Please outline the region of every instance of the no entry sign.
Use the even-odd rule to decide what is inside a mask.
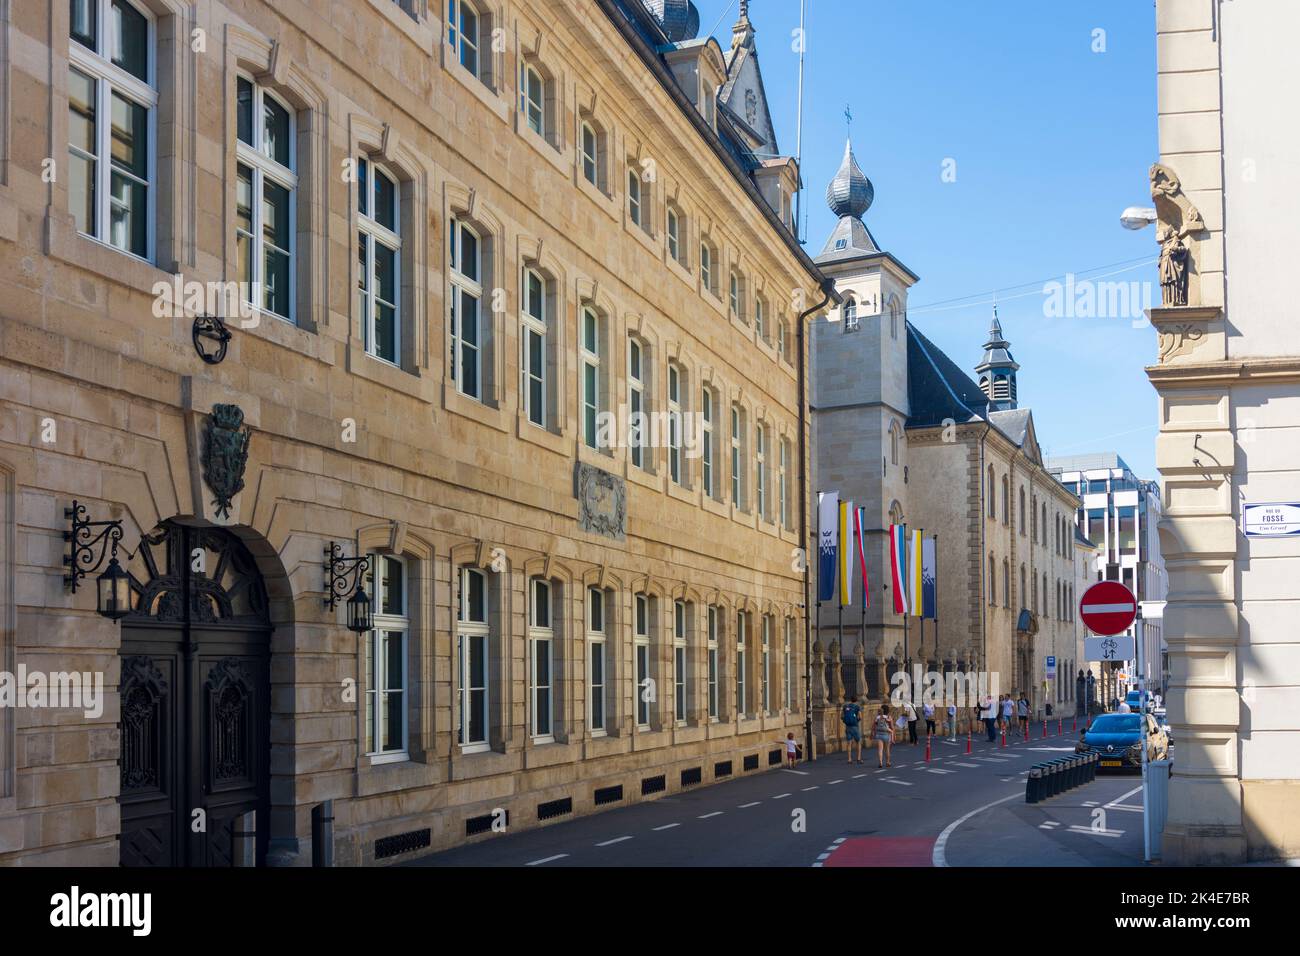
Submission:
[[[1080,604],[1080,617],[1092,633],[1109,636],[1122,633],[1134,622],[1137,612],[1137,602],[1131,591],[1123,584],[1112,581],[1102,581],[1091,586],[1083,595]]]

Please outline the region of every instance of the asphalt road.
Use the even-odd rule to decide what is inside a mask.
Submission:
[[[1008,742],[1007,749],[977,739],[968,757],[964,737],[955,744],[934,738],[930,763],[924,762],[924,746],[895,745],[893,769],[877,770],[874,752],[867,753],[863,764],[847,764],[844,754],[832,754],[792,770],[773,770],[518,833],[507,833],[411,862],[415,866],[717,866],[736,867],[825,866],[1142,865],[1140,803],[1140,778],[1131,775],[1107,776],[1038,805],[1024,804],[1025,775],[1032,764],[1073,751],[1075,739],[1066,723],[1065,735]]]

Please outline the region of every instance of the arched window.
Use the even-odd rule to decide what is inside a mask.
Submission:
[[[996,518],[996,495],[994,467],[989,464],[987,478],[987,502],[988,516],[991,518]]]
[[[1004,558],[1003,563],[1003,606],[1010,609],[1011,603],[1011,577],[1009,560]]]
[[[1009,480],[1008,476],[1003,476],[1001,488],[1002,494],[1002,520],[1004,525],[1008,524],[1010,519],[1010,509]]]
[[[991,553],[988,557],[988,603],[992,606],[996,606],[996,567],[994,558]]]
[[[899,462],[899,434],[897,422],[891,420],[889,428],[890,438],[890,458],[891,464],[897,466]]]
[[[843,308],[843,331],[848,332],[857,331],[859,327],[858,309],[856,301],[852,296],[846,298]]]
[[[891,297],[889,304],[890,326],[891,339],[897,339],[898,333],[898,323],[900,312],[898,301],[896,297]]]
[[[1019,531],[1021,535],[1026,535],[1026,502],[1025,491],[1023,485],[1019,490]]]
[[[1044,502],[1041,506],[1041,543],[1045,545],[1046,543],[1046,534],[1047,520],[1046,503]]]

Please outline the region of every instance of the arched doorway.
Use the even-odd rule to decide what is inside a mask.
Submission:
[[[269,638],[272,629],[266,588],[253,557],[236,536],[221,528],[186,526],[169,520],[145,537],[130,565],[136,608],[123,622],[121,648],[120,863],[125,866],[230,866],[236,863],[247,838],[236,836],[256,825],[255,862],[264,863],[269,835]]]

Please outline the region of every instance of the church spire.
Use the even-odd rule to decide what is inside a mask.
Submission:
[[[1015,409],[1017,405],[1017,392],[1016,373],[1019,367],[1010,352],[1010,343],[1005,338],[995,305],[982,361],[975,369],[979,376],[979,386],[989,400],[991,411]]]
[[[874,201],[874,187],[859,165],[854,154],[851,139],[847,139],[843,158],[840,168],[827,187],[826,200],[831,211],[838,219],[838,223],[817,260],[819,263],[853,258],[880,252],[879,248],[862,220]]]

